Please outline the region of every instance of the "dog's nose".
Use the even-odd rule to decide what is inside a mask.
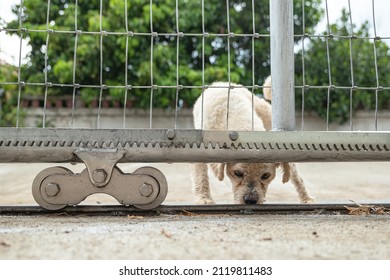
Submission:
[[[256,204],[258,200],[258,198],[259,198],[257,193],[251,193],[244,195],[243,199],[244,199],[245,204]]]

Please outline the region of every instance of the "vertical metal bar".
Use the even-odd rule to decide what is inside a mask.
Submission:
[[[153,22],[153,0],[150,0],[150,28],[151,36],[150,55],[150,77],[151,83],[150,102],[150,111],[149,128],[152,128],[153,123],[152,122],[153,110],[153,106],[154,86],[153,67],[153,55],[154,41]]]
[[[301,107],[301,129],[303,132],[305,123],[304,122],[305,102],[306,81],[305,76],[305,42],[306,34],[305,19],[306,21],[305,14],[305,0],[302,0],[302,32],[301,47],[302,61],[301,59],[302,65],[302,84],[303,86],[301,90],[301,96],[302,100]]]
[[[50,11],[51,1],[49,0],[47,4],[46,26],[46,33],[47,31],[46,40],[46,46],[44,60],[45,65],[44,72],[45,89],[44,98],[43,112],[42,123],[42,128],[45,128],[46,120],[47,96],[48,97],[48,72],[48,56],[49,40],[50,36],[49,27]]]
[[[294,49],[293,26],[293,0],[272,0],[270,3],[270,23],[271,45],[271,65],[272,87],[272,130],[290,131],[295,130],[295,109],[294,86]]]
[[[229,128],[229,119],[230,101],[231,81],[231,68],[230,61],[231,57],[230,44],[230,38],[232,35],[230,29],[230,5],[229,0],[226,0],[227,24],[228,33],[227,40],[228,67],[228,85],[229,83],[228,92],[227,104],[226,127],[227,131]]]
[[[180,40],[179,21],[179,7],[178,0],[176,0],[175,17],[176,15],[176,27],[177,39],[176,44],[177,42],[176,51],[176,94],[175,103],[175,107],[174,126],[176,130],[178,126],[178,119],[177,121],[178,116],[179,90],[179,60]]]
[[[22,87],[24,84],[21,80],[21,72],[22,48],[23,38],[22,34],[23,30],[22,25],[22,16],[23,4],[23,0],[20,0],[20,4],[18,13],[19,25],[20,36],[19,49],[18,71],[18,93],[17,102],[16,121],[16,126],[18,129],[20,122],[20,111],[21,95]]]
[[[331,38],[330,27],[329,16],[328,3],[329,2],[325,1],[326,8],[327,28],[327,35],[325,38],[327,54],[327,58],[328,76],[329,84],[327,94],[327,108],[326,127],[327,132],[329,129],[330,109],[330,94],[333,87],[332,85],[332,81],[331,68],[330,60],[329,41],[330,36]]]
[[[254,99],[256,85],[255,80],[255,39],[256,35],[255,26],[255,9],[254,0],[252,0],[252,33],[253,31],[252,38],[252,100],[251,98],[252,106],[252,114],[251,119],[252,117],[251,124],[251,129],[254,130],[254,119],[255,115],[254,110],[255,112]]]
[[[75,3],[75,18],[74,16],[75,24],[75,36],[74,51],[73,64],[72,79],[73,83],[72,102],[72,108],[71,123],[71,127],[74,127],[75,104],[76,100],[76,88],[78,87],[76,84],[76,71],[77,59],[77,55],[78,37],[80,32],[78,30],[78,0],[76,0]]]
[[[201,99],[202,103],[201,108],[201,129],[203,129],[204,118],[203,114],[204,112],[204,101],[205,81],[205,38],[207,35],[205,31],[205,27],[204,8],[204,0],[202,0],[202,32],[203,36],[202,37],[202,95]]]
[[[124,0],[124,4],[125,12],[124,14],[125,18],[126,41],[125,50],[125,92],[123,110],[123,124],[122,128],[126,128],[126,113],[127,109],[128,89],[128,48],[129,36],[128,23],[127,0]]]
[[[348,8],[349,14],[350,28],[349,41],[350,61],[351,80],[350,99],[350,130],[353,131],[353,95],[355,88],[354,74],[353,59],[353,50],[352,45],[353,47],[353,41],[352,41],[354,37],[353,30],[352,12],[351,7],[350,0],[348,0]]]
[[[102,12],[103,8],[103,0],[100,0],[100,15],[99,19],[100,31],[100,87],[99,102],[98,109],[97,124],[97,128],[100,128],[100,117],[102,104],[103,88],[103,32],[102,24],[103,18]]]
[[[374,37],[373,44],[374,58],[375,74],[376,80],[375,99],[375,118],[374,122],[375,126],[375,131],[379,130],[378,129],[378,121],[379,97],[380,86],[379,85],[379,76],[377,58],[377,54],[376,41],[380,39],[381,38],[377,36],[376,26],[375,13],[375,2],[376,1],[372,0],[372,13],[373,21]]]

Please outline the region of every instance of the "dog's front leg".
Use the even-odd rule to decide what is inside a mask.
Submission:
[[[211,196],[210,191],[208,176],[208,168],[207,164],[203,163],[195,163],[191,165],[192,172],[192,176],[193,190],[195,195],[196,203],[199,204],[215,204]]]
[[[299,197],[301,203],[310,203],[314,202],[314,198],[313,198],[309,195],[307,191],[303,180],[299,174],[298,170],[295,164],[294,163],[290,163],[290,179],[295,187]]]

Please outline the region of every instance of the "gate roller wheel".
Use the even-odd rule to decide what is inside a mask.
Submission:
[[[132,174],[144,175],[147,175],[154,178],[159,184],[159,192],[157,196],[154,201],[148,204],[142,204],[134,205],[136,208],[144,210],[149,210],[155,208],[160,205],[165,199],[167,195],[168,190],[168,186],[167,181],[163,173],[159,170],[155,168],[151,167],[141,167],[134,171]]]
[[[42,183],[47,177],[55,174],[59,174],[70,175],[74,174],[72,171],[64,167],[58,166],[56,167],[52,167],[42,170],[35,178],[32,184],[32,193],[35,200],[40,206],[48,210],[58,210],[63,208],[67,206],[68,205],[56,204],[52,204],[48,202],[43,198],[42,193],[44,190],[42,187]]]

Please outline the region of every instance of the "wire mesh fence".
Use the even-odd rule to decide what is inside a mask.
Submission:
[[[366,23],[365,28],[357,26],[353,19],[357,21],[358,17],[354,15],[354,11],[358,10],[354,5],[353,1],[348,1],[344,11],[340,20],[342,28],[338,28],[330,22],[329,17],[330,12],[328,7],[328,3],[332,4],[331,1],[324,1],[326,30],[322,35],[305,33],[305,26],[303,23],[301,35],[295,35],[301,38],[300,56],[301,58],[300,65],[302,72],[301,81],[297,80],[297,84],[296,88],[301,90],[301,112],[303,117],[305,110],[305,94],[313,90],[326,95],[326,103],[323,104],[326,109],[324,116],[326,120],[326,130],[329,130],[329,125],[332,119],[339,119],[349,123],[349,130],[354,131],[354,116],[355,110],[360,108],[356,104],[361,102],[361,98],[358,102],[359,94],[371,95],[366,100],[367,103],[373,103],[370,108],[373,113],[373,129],[378,130],[379,109],[388,109],[387,99],[389,87],[386,78],[387,66],[379,60],[387,61],[389,36],[380,36],[376,27],[377,20],[375,14],[377,1],[366,1],[365,6],[367,13],[370,17]],[[305,78],[307,74],[307,70],[304,65],[308,63],[305,58],[307,45],[306,40],[318,40],[322,42],[326,51],[326,58],[323,65],[323,75],[327,75],[328,84],[317,85],[309,84]],[[341,114],[335,117],[333,110],[337,109],[337,104],[334,106],[340,99],[331,98],[336,95],[344,96],[344,112],[338,112]],[[361,78],[361,72],[369,72],[371,76],[366,79]],[[341,80],[337,75],[343,72],[347,74],[347,79]],[[372,24],[372,32],[368,32],[367,24]],[[344,49],[341,57],[339,49],[342,44]],[[304,128],[304,119],[302,116],[301,127]],[[372,49],[363,50],[364,46]],[[302,14],[305,18],[305,12],[303,8]],[[378,55],[380,48],[382,55]],[[383,56],[383,49],[386,52]],[[342,69],[336,69],[337,66]]]
[[[171,129],[181,128],[179,120],[183,108],[188,107],[191,112],[194,101],[201,95],[200,124],[195,128],[202,129],[206,121],[204,115],[205,105],[204,94],[207,89],[225,89],[227,99],[224,111],[226,126],[217,128],[228,132],[224,134],[203,134],[204,138],[197,132],[156,131],[152,136],[142,137],[138,130],[129,146],[144,144],[153,150],[156,144],[185,148],[187,144],[198,147],[203,143],[206,150],[209,145],[222,147],[233,145],[236,150],[237,133],[230,134],[229,130],[259,130],[254,124],[259,114],[255,109],[257,98],[270,85],[263,85],[265,79],[270,73],[271,62],[274,67],[273,94],[288,101],[281,107],[273,108],[273,121],[276,114],[289,122],[294,116],[294,108],[301,108],[301,130],[305,129],[305,117],[309,109],[318,109],[317,113],[324,116],[327,131],[332,121],[349,121],[350,130],[354,129],[354,113],[359,107],[372,108],[374,130],[378,130],[379,110],[387,105],[386,66],[389,48],[384,42],[389,38],[378,36],[375,25],[375,1],[369,1],[373,24],[373,37],[364,24],[358,28],[353,24],[353,5],[349,0],[338,25],[329,23],[328,1],[287,1],[290,6],[287,13],[282,6],[275,6],[273,18],[277,18],[280,9],[281,20],[287,20],[283,27],[277,22],[272,24],[272,5],[267,1],[162,1],[102,1],[87,2],[77,1],[46,1],[43,6],[39,1],[21,1],[14,9],[17,19],[2,26],[1,31],[18,36],[18,65],[13,70],[14,75],[0,82],[0,86],[8,92],[5,96],[11,100],[8,125],[23,128],[23,116],[34,101],[41,119],[39,127],[46,128],[52,125],[49,117],[61,110],[62,126],[66,128],[91,128],[78,125],[77,120],[84,117],[80,112],[86,110],[94,115],[96,129],[102,128],[108,107],[122,116],[114,128],[132,128],[137,119],[133,115],[129,117],[129,107],[133,104],[146,110],[149,129],[153,129],[159,107],[167,110],[173,116],[167,127]],[[355,134],[356,139],[340,135],[317,137],[303,132],[301,145],[296,146],[294,134],[288,142],[284,135],[260,136],[240,133],[240,147],[263,147],[261,160],[272,160],[265,153],[267,148],[275,149],[271,142],[275,140],[277,149],[290,159],[310,160],[307,156],[299,156],[300,151],[321,150],[327,155],[313,156],[311,160],[351,160],[358,157],[344,154],[331,157],[332,152],[372,150],[373,155],[364,159],[387,159],[387,154],[379,155],[377,151],[389,151],[386,143],[387,135],[368,137]],[[250,104],[245,110],[251,110],[251,126],[238,123],[229,128],[230,110],[236,89],[248,89]],[[33,146],[40,143],[37,134],[25,132],[27,139],[3,139],[2,146]],[[115,139],[101,140],[94,141],[99,148],[113,143],[127,144]],[[326,20],[326,31],[322,34],[316,30],[317,23],[323,15]],[[33,49],[23,62],[23,40],[27,40]],[[176,156],[177,160],[187,161],[194,158],[190,150],[184,149],[186,156]],[[278,53],[271,59],[272,49],[286,49],[287,42],[289,51],[285,54]],[[295,95],[291,90],[293,75],[294,54],[295,58]],[[157,149],[152,153],[157,161],[164,160]],[[263,117],[260,130],[270,130]],[[227,155],[217,151],[218,156],[211,161],[224,159]],[[246,160],[260,160],[257,156],[247,154]],[[272,47],[271,40],[277,30],[279,36]],[[15,160],[20,158],[17,153],[5,157]],[[60,99],[60,105],[53,105],[52,98]],[[201,156],[208,160],[209,149]],[[192,119],[184,129],[192,129]],[[48,139],[55,146],[59,146],[57,140]],[[360,69],[361,62],[372,64]],[[172,161],[176,151],[165,159]],[[76,141],[59,145],[74,146]],[[290,55],[288,66],[285,55]],[[217,79],[226,82],[214,84]],[[276,77],[284,72],[285,77]],[[285,118],[287,111],[293,112]],[[4,129],[6,135],[13,134]],[[236,153],[231,159],[236,161]],[[289,26],[290,34],[285,33]],[[331,142],[324,143],[321,138]],[[268,139],[266,143],[258,141]]]
[[[129,25],[128,18],[135,16],[127,1],[122,2],[120,13],[124,14],[117,29],[106,30],[103,25],[109,9],[115,10],[119,7],[109,7],[109,1],[98,1],[96,24],[97,31],[85,30],[81,27],[77,0],[74,4],[74,10],[68,7],[66,12],[74,15],[74,28],[66,30],[69,26],[65,27],[57,27],[51,18],[51,1],[47,1],[46,21],[37,26],[29,28],[24,27],[24,17],[23,0],[18,7],[19,26],[15,29],[3,28],[4,32],[18,34],[21,42],[26,35],[32,38],[34,33],[44,39],[41,49],[41,68],[34,71],[40,72],[42,81],[33,81],[23,76],[22,53],[22,44],[20,44],[17,80],[1,82],[2,86],[12,85],[17,87],[17,104],[16,128],[20,126],[20,112],[24,97],[29,95],[29,89],[36,87],[31,91],[40,91],[40,107],[42,107],[42,127],[46,126],[46,113],[48,106],[48,100],[52,94],[70,95],[71,113],[70,127],[73,127],[76,114],[76,101],[84,90],[87,101],[97,96],[97,121],[96,128],[100,127],[101,111],[105,97],[117,94],[123,107],[123,127],[126,127],[126,109],[134,95],[142,96],[131,102],[150,111],[149,126],[152,129],[153,109],[157,106],[173,109],[175,117],[173,127],[177,127],[177,119],[178,111],[185,101],[186,91],[191,90],[188,95],[194,95],[195,90],[200,94],[212,81],[207,76],[205,57],[206,48],[210,48],[210,41],[216,50],[223,47],[227,54],[227,70],[223,71],[223,79],[231,82],[231,51],[230,46],[242,38],[251,38],[253,54],[255,39],[268,38],[269,34],[260,34],[255,32],[254,17],[255,19],[254,0],[252,3],[253,33],[234,33],[230,31],[229,11],[231,6],[228,0],[226,4],[225,30],[205,30],[204,1],[196,5],[202,17],[198,33],[189,33],[181,30],[179,22],[179,1],[166,1],[174,4],[171,11],[175,19],[166,31],[161,29],[161,22],[157,29],[152,22],[155,16],[153,12],[164,1],[145,1],[140,6],[149,12],[149,21],[139,28],[142,32]],[[201,78],[197,77],[198,83],[184,83],[180,78],[183,70],[191,70],[191,66],[181,70],[180,52],[182,48],[187,47],[190,40],[201,41],[201,50],[192,49],[192,63],[201,63]],[[54,62],[58,61],[58,57],[51,57],[50,50],[59,47],[60,40],[69,40],[73,46],[71,49],[62,49],[60,55],[68,56],[67,63],[71,64],[65,73],[60,74],[68,77],[67,82],[61,82],[62,79],[49,74],[55,70]],[[79,68],[84,58],[80,52],[82,38],[86,38],[95,44],[95,64],[87,78],[79,77]],[[107,54],[107,47],[110,43],[113,48],[121,50],[121,71],[116,70],[122,77],[119,81],[112,82],[111,68]],[[170,79],[168,83],[163,83],[162,70],[165,66],[160,65],[156,53],[165,52],[176,53],[162,63],[167,63],[171,69],[169,75],[176,76]],[[149,78],[135,79],[136,71],[132,71],[132,78],[129,73],[133,66],[132,58],[139,56],[143,59],[141,67],[147,72]],[[147,55],[135,52],[131,50],[132,43],[148,46]],[[256,89],[262,88],[255,81],[254,71],[252,71],[252,84],[246,87]],[[210,60],[216,59],[216,55],[208,54]],[[252,55],[252,69],[255,64],[255,56]],[[85,84],[86,80],[90,80],[91,84]],[[181,41],[187,41],[182,47]],[[160,76],[158,83],[155,76]]]
[[[14,8],[15,20],[2,24],[0,31],[19,38],[16,66],[2,62],[0,68],[14,74],[3,77],[0,81],[2,93],[2,126],[25,127],[24,116],[34,114],[41,119],[36,125],[43,128],[54,126],[73,128],[138,128],[140,111],[147,118],[147,128],[155,128],[163,110],[171,118],[163,127],[192,129],[191,110],[195,101],[206,89],[226,87],[228,97],[233,88],[246,88],[255,96],[261,96],[266,78],[270,73],[271,60],[270,3],[266,1],[183,1],[94,1],[87,3],[83,1],[66,1],[28,2],[22,0]],[[273,109],[274,114],[285,115],[288,110],[293,113],[286,119],[298,119],[296,130],[307,130],[307,116],[314,113],[322,117],[324,125],[318,125],[314,130],[332,130],[336,124],[347,123],[350,131],[362,129],[354,121],[356,112],[366,109],[370,130],[378,131],[386,127],[386,112],[390,99],[387,73],[389,54],[387,43],[390,37],[381,36],[376,27],[376,0],[365,0],[372,25],[371,33],[366,22],[359,26],[354,22],[354,2],[348,1],[337,24],[329,20],[331,13],[328,1],[301,1],[292,2],[292,15],[290,27],[294,26],[290,49],[295,61],[295,74],[287,71],[294,80],[295,93],[281,92],[276,95],[282,98],[292,97],[284,108]],[[285,83],[285,77],[279,77],[286,66],[285,56],[273,58],[274,80],[278,79]],[[280,29],[281,38],[277,43],[284,49],[285,29]],[[321,32],[316,27],[322,16],[326,31]],[[92,116],[92,127],[78,120]],[[32,47],[25,58],[25,42]],[[229,98],[225,117],[229,123]],[[252,123],[255,116],[252,97]],[[214,81],[226,81],[226,84],[213,84]],[[143,109],[134,112],[133,107]]]
[[[216,80],[240,83],[254,94],[261,95],[264,80],[270,73],[270,40],[269,3],[265,1],[208,1],[141,1],[137,4],[126,1],[92,1],[89,5],[77,1],[48,1],[40,5],[39,16],[31,10],[39,4],[21,1],[15,8],[17,20],[1,27],[1,32],[19,37],[17,66],[12,69],[18,74],[1,80],[0,85],[11,96],[17,97],[14,103],[16,110],[13,126],[22,127],[24,107],[31,106],[33,99],[41,111],[41,127],[48,126],[48,111],[55,105],[52,100],[62,98],[62,106],[68,107],[69,116],[68,127],[79,127],[75,122],[81,106],[95,107],[95,128],[101,128],[102,112],[106,106],[121,107],[122,121],[116,127],[132,127],[127,108],[134,105],[148,110],[149,117],[148,126],[153,129],[153,111],[158,107],[171,110],[174,119],[170,127],[177,128],[181,108],[191,108],[195,99]],[[329,21],[328,1],[294,1],[295,83],[296,106],[300,120],[297,130],[305,130],[305,117],[308,111],[316,111],[325,121],[325,130],[329,130],[332,122],[349,122],[349,130],[354,131],[354,115],[357,110],[364,108],[372,111],[373,130],[378,130],[379,109],[387,109],[390,88],[387,82],[388,37],[379,35],[376,26],[375,3],[379,1],[367,0],[373,33],[368,33],[354,23],[354,2],[346,1],[346,8],[338,26]],[[315,29],[311,19],[322,6],[326,29],[323,33]],[[26,61],[23,55],[22,43],[25,39],[33,47]],[[213,6],[217,6],[219,17],[209,14]],[[369,73],[364,78],[362,73]]]

